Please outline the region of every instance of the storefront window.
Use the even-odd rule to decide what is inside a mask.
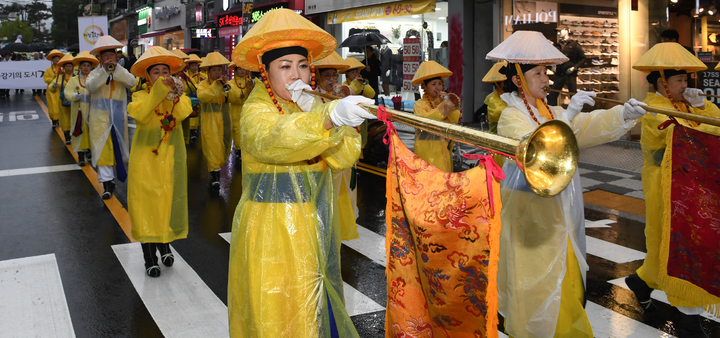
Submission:
[[[170,51],[176,49],[180,49],[184,48],[184,41],[185,35],[184,31],[180,30],[180,31],[171,32],[155,38],[156,40],[154,45],[163,47]]]

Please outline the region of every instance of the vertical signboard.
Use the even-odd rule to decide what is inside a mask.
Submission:
[[[91,51],[99,37],[107,34],[108,27],[107,18],[106,16],[90,16],[88,17],[78,17],[78,25],[79,43],[80,51]]]
[[[705,94],[714,95],[720,95],[720,71],[713,70],[717,63],[712,63],[706,62],[707,67],[708,65],[708,70],[704,71],[699,71],[696,73],[698,78],[698,88],[702,90]],[[720,103],[719,99],[710,97],[706,97],[706,99],[715,104]]]
[[[419,66],[420,56],[420,38],[405,38],[403,41],[403,86],[402,90],[405,92],[418,92],[418,85],[412,85],[411,81]]]

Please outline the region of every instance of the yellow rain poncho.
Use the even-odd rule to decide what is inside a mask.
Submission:
[[[207,162],[208,171],[214,171],[221,168],[225,163],[229,155],[230,147],[232,140],[231,130],[232,124],[229,113],[229,105],[227,101],[227,94],[222,89],[222,85],[215,81],[205,80],[199,83],[197,93],[198,99],[201,103],[200,114],[201,123],[203,130],[201,134],[202,148],[203,154]]]
[[[90,147],[90,137],[88,131],[88,115],[90,104],[90,93],[86,87],[88,75],[84,75],[80,74],[71,78],[70,82],[65,87],[65,97],[72,103],[70,109],[70,127],[72,147],[74,152],[78,152],[82,150],[88,150]],[[75,137],[74,132],[79,124],[81,134]],[[80,95],[76,100],[76,94]]]
[[[484,102],[487,106],[489,127],[489,131],[493,133],[497,133],[497,124],[499,120],[500,116],[502,112],[508,105],[500,98],[501,93],[497,91],[493,91],[485,98]]]
[[[132,227],[132,235],[134,239],[144,243],[168,243],[174,240],[186,238],[188,233],[187,166],[186,153],[182,130],[181,121],[188,117],[192,110],[189,98],[183,94],[176,102],[165,99],[171,88],[164,85],[160,76],[149,92],[139,91],[133,94],[132,102],[128,106],[128,114],[135,119],[137,126],[133,139],[130,157],[128,189],[128,210]],[[164,114],[172,113],[174,128],[166,133],[161,124]]]
[[[660,124],[668,120],[667,116],[659,114],[655,116],[647,114],[640,119],[642,124],[641,139],[641,145],[643,153],[642,183],[646,206],[646,218],[645,231],[647,254],[642,266],[637,270],[637,274],[653,289],[660,289],[658,282],[660,274],[659,270],[660,262],[661,232],[665,201],[663,199],[661,165],[665,153],[666,137],[672,134],[673,126],[663,130],[656,129]],[[671,110],[675,110],[671,101],[658,93],[649,93],[643,102],[651,106]],[[720,118],[720,109],[714,104],[705,99],[705,111],[698,108],[691,108],[692,113],[712,117]],[[704,132],[720,136],[720,128],[705,124],[692,124],[683,119],[676,119],[680,124]],[[678,307],[694,307],[708,304],[694,304],[677,297],[678,293],[673,290],[665,290],[671,305]],[[684,112],[688,112],[683,103],[677,103],[678,107]]]
[[[349,81],[346,80],[343,84],[349,86],[353,91],[357,95],[361,95],[367,98],[374,98],[375,92],[373,88],[369,85],[363,85],[363,83],[357,80]]]
[[[536,337],[592,337],[592,331],[583,307],[585,277],[588,266],[586,260],[583,199],[579,171],[575,175],[570,185],[561,193],[553,197],[540,197],[530,190],[521,171],[513,160],[506,160],[503,169],[507,178],[500,182],[503,206],[501,217],[503,225],[500,242],[500,260],[498,276],[499,311],[505,318],[506,331],[515,338]],[[616,140],[634,126],[635,120],[625,122],[621,105],[610,109],[578,114],[570,124],[575,133],[580,148],[589,147]],[[498,135],[519,139],[533,132],[539,125],[531,118],[523,101],[516,92],[502,94],[501,99],[509,104],[498,120]],[[540,123],[546,122],[546,118],[533,107],[534,113]],[[550,107],[556,118],[565,110],[561,107]]]
[[[442,171],[449,172],[453,172],[452,155],[452,142],[443,137],[423,131],[418,130],[415,135],[414,152],[421,158]],[[439,108],[433,106],[426,96],[415,102],[413,109],[416,115],[450,123],[456,123],[461,119],[461,114],[459,110],[454,110],[446,117],[441,114]]]
[[[59,91],[53,88],[59,77],[60,72],[59,67],[55,65],[51,65],[51,66],[47,68],[43,76],[44,83],[47,83],[47,92],[46,96],[48,109],[48,113],[51,120],[59,120],[59,108],[60,104]]]
[[[183,76],[180,77],[185,87],[185,93],[188,97],[197,99],[197,93],[199,84],[203,81],[207,79],[207,74],[200,72],[195,73],[189,70],[183,71]],[[199,115],[197,117],[191,117],[184,122],[187,127],[191,130],[196,130],[201,124],[201,119]],[[193,105],[197,105],[199,106],[199,102],[197,103],[194,102]],[[189,132],[184,130],[185,133]],[[197,112],[199,113],[199,107]]]
[[[70,131],[71,117],[71,112],[70,114],[71,107],[62,104],[63,102],[62,98],[68,99],[65,95],[64,91],[66,86],[73,76],[72,74],[67,74],[63,72],[63,73],[55,77],[55,79],[48,87],[48,92],[52,93],[52,95],[57,97],[56,111],[58,112],[59,121],[61,129],[64,132]],[[48,99],[51,95],[47,95]],[[62,91],[62,95],[60,95]]]
[[[108,166],[117,164],[114,154],[114,148],[111,136],[111,131],[114,127],[122,159],[127,161],[129,154],[127,143],[128,138],[127,123],[127,101],[126,89],[132,88],[135,84],[135,77],[122,66],[117,65],[114,72],[113,80],[106,84],[109,75],[103,67],[97,67],[88,75],[86,88],[91,94],[91,101],[88,119],[90,140],[94,166],[103,165]]]
[[[228,82],[231,86],[231,90],[228,94],[228,100],[230,104],[230,111],[233,146],[234,149],[240,150],[241,146],[240,127],[239,123],[242,109],[244,103],[250,95],[250,91],[255,87],[249,82],[254,81],[248,77],[244,77],[238,78],[237,76]]]

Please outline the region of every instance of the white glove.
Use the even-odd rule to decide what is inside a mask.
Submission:
[[[311,86],[299,79],[291,84],[285,86],[289,92],[292,96],[291,100],[297,103],[300,108],[304,111],[307,112],[311,110],[314,101],[314,97],[312,94],[306,93],[302,90],[307,90],[311,91],[313,90]]]
[[[593,97],[595,97],[597,93],[584,91],[580,90],[572,97],[568,106],[564,113],[561,114],[561,117],[565,117],[569,122],[572,122],[575,116],[580,113],[582,109],[585,104],[591,105],[591,106],[595,104]]]
[[[625,120],[636,120],[648,112],[641,106],[646,106],[648,105],[635,99],[631,98],[628,102],[625,103],[622,112],[623,116]],[[654,115],[656,113],[651,113]]]
[[[688,102],[692,107],[700,107],[704,105],[705,105],[704,99],[705,98],[699,95],[703,93],[704,92],[700,89],[694,88],[686,88],[683,93],[683,95]]]
[[[79,101],[82,95],[79,93],[75,93],[74,95],[74,99],[75,101]]]
[[[339,100],[338,103],[334,109],[330,114],[330,118],[334,126],[340,126],[345,125],[353,127],[359,126],[361,124],[367,119],[375,119],[376,116],[368,112],[359,106],[358,105],[359,103],[370,104],[374,104],[374,99],[369,99],[359,95],[351,95]]]

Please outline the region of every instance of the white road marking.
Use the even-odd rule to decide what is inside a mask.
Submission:
[[[342,242],[343,244],[366,256],[376,263],[386,266],[387,262],[385,243],[385,236],[376,233],[358,224],[357,229],[359,234],[359,238]]]
[[[611,338],[622,337],[626,337],[630,338],[635,337],[675,337],[652,327],[623,315],[592,302],[588,301],[585,310],[593,330],[593,333],[596,338],[606,337]]]
[[[586,236],[586,242],[587,246],[586,249],[587,253],[620,264],[644,259],[646,255],[645,253],[619,245],[606,241],[595,238],[590,236]]]
[[[40,167],[36,167],[4,170],[0,170],[0,177],[5,177],[14,176],[35,174],[57,172],[78,170],[82,169],[76,164],[69,164],[65,165],[48,166]]]
[[[595,221],[591,221],[586,219],[585,222],[585,228],[612,228],[608,224],[616,223],[617,221],[612,220],[608,219],[604,219]]]
[[[0,316],[0,336],[8,335],[14,337],[75,337],[75,334],[66,300],[56,259],[54,254],[48,254],[39,256],[0,261]]]
[[[660,290],[653,290],[651,294],[651,298],[660,302],[670,305],[669,301],[665,292]],[[629,290],[629,288],[625,282],[625,277],[620,278],[608,281],[608,283],[621,287],[625,289]],[[720,319],[715,317],[706,311],[700,315],[714,321],[720,323]]]
[[[162,274],[157,279],[145,275],[144,261],[140,243],[136,243],[113,245],[112,248],[146,307],[165,337],[229,337],[228,312],[227,306],[220,300],[178,253],[174,250],[175,261],[173,267],[166,267],[160,263]]]

